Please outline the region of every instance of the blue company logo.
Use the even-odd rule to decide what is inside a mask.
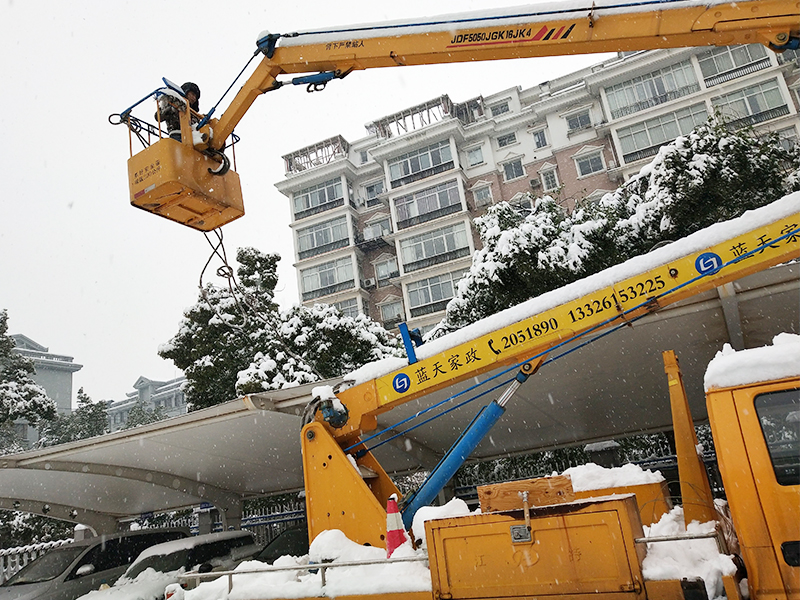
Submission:
[[[403,393],[409,390],[410,386],[410,378],[404,373],[400,373],[394,377],[392,386],[397,393]]]
[[[722,260],[720,256],[711,252],[707,252],[699,255],[695,262],[695,267],[698,273],[704,275],[716,272],[722,267]]]

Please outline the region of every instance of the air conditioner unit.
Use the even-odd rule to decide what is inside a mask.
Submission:
[[[375,279],[373,278],[367,278],[362,281],[362,287],[366,289],[369,289],[375,287],[376,283]]]
[[[538,179],[531,179],[530,182],[530,187],[533,188],[537,188],[541,186],[541,181]]]

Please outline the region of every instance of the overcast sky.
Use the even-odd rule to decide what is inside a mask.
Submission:
[[[157,356],[157,347],[175,334],[184,309],[196,301],[200,272],[211,252],[203,234],[129,206],[126,162],[130,154],[126,128],[108,125],[107,115],[120,112],[160,85],[162,76],[179,83],[192,80],[201,86],[201,112],[213,106],[253,53],[257,35],[265,29],[278,32],[507,6],[503,0],[438,0],[306,2],[110,1],[5,0],[0,8],[3,34],[0,38],[0,129],[4,138],[0,150],[0,308],[8,309],[10,333],[22,333],[56,353],[70,355],[84,368],[74,375],[73,397],[80,386],[94,399],[122,399],[139,376],[163,381],[180,375],[180,370]],[[307,94],[304,88],[289,86],[258,100],[236,130],[242,138],[236,155],[247,215],[224,228],[227,253],[232,257],[239,246],[252,246],[282,255],[278,299],[284,307],[297,302],[288,200],[273,187],[284,177],[282,155],[339,133],[351,142],[364,136],[367,122],[446,93],[456,102],[516,86],[529,87],[606,58],[591,56],[384,69],[354,73],[345,80],[332,82],[322,94]]]

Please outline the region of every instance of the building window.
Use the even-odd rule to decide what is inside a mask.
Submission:
[[[375,182],[365,186],[365,190],[366,196],[368,201],[376,198],[384,192],[384,184],[383,180]]]
[[[468,167],[473,167],[484,163],[484,160],[482,151],[482,147],[476,147],[478,148],[473,148],[466,151],[467,163]]]
[[[774,118],[788,114],[788,108],[782,96],[776,79],[772,79],[716,98],[712,98],[712,105],[720,111],[723,117],[733,120],[732,126],[736,127],[756,124]]]
[[[591,120],[589,110],[587,109],[583,111],[566,117],[568,129],[568,132],[572,132],[585,129],[591,126]]]
[[[499,148],[503,148],[517,143],[517,140],[515,132],[513,132],[497,137],[497,144]]]
[[[522,159],[520,158],[503,164],[504,180],[509,181],[525,176],[525,171],[522,165]]]
[[[394,199],[398,229],[402,229],[446,215],[458,212],[461,208],[461,201],[456,180],[453,180]]]
[[[377,282],[384,282],[392,278],[399,276],[399,272],[396,257],[393,256],[374,263],[374,268]]]
[[[355,287],[352,262],[350,256],[337,260],[324,263],[301,271],[300,275],[304,301],[330,294]]]
[[[343,205],[343,187],[341,178],[336,178],[317,185],[306,188],[294,194],[293,195],[294,214],[296,218],[299,218],[320,212]]]
[[[655,155],[660,146],[675,139],[680,135],[685,135],[691,132],[694,128],[707,120],[707,111],[704,103],[700,103],[675,112],[662,115],[618,130],[618,134],[623,155],[623,160],[627,163],[644,158]]]
[[[360,154],[360,160],[361,164],[365,164],[368,160],[368,155],[367,151],[361,151]]]
[[[463,270],[432,277],[408,284],[407,289],[412,318],[441,311],[445,309],[448,301],[453,298],[457,282],[463,274]]]
[[[381,315],[381,319],[385,328],[390,329],[394,327],[404,319],[402,300],[393,300],[385,304],[379,305]]]
[[[547,192],[555,190],[559,187],[558,177],[555,169],[551,169],[540,173],[540,177],[543,185],[543,190]]]
[[[704,52],[698,56],[699,65],[705,81],[706,86],[710,87],[768,67],[770,63],[766,49],[760,43],[751,45],[730,47],[726,46],[711,49]]]
[[[580,177],[591,175],[595,173],[603,171],[605,169],[601,151],[598,151],[578,157],[574,158],[577,167],[578,173]]]
[[[473,196],[476,206],[479,207],[488,205],[492,203],[492,194],[490,186],[486,186],[473,190]]]
[[[343,316],[355,318],[359,315],[358,301],[355,297],[350,299],[335,303],[333,305]]]
[[[781,146],[786,150],[789,151],[798,145],[798,136],[797,131],[795,127],[791,127],[784,129],[780,130],[776,133],[778,134]]]
[[[502,114],[510,112],[509,102],[503,102],[503,103],[491,106],[490,108],[491,116],[496,117]]]
[[[347,218],[343,216],[339,218],[302,229],[297,231],[298,247],[298,258],[303,259],[349,245],[349,236]]]
[[[444,262],[468,256],[470,252],[467,231],[463,222],[420,234],[401,241],[400,246],[402,260],[405,272],[409,272]]]
[[[393,187],[417,180],[424,177],[441,172],[452,166],[452,155],[449,141],[446,140],[403,155],[389,162],[390,179]]]
[[[363,240],[367,241],[380,238],[390,234],[391,232],[391,225],[390,220],[387,216],[386,218],[366,224],[363,230]]]
[[[546,131],[543,129],[532,132],[533,137],[535,146],[537,149],[545,147],[548,145],[547,140]]]
[[[616,119],[699,91],[699,87],[691,61],[687,60],[621,83],[607,89],[606,93],[612,117]]]

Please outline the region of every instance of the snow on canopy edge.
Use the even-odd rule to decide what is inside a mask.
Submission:
[[[800,377],[800,334],[782,333],[773,338],[773,345],[736,351],[729,344],[725,344],[708,365],[704,379],[705,390],[727,388],[795,377]]]
[[[546,293],[492,315],[416,348],[416,357],[421,360],[432,356],[561,305],[610,286],[620,281],[667,264],[796,213],[800,204],[800,192],[794,192],[766,206],[746,212],[737,218],[715,224],[682,239],[599,272],[555,290]],[[356,385],[384,376],[407,365],[404,359],[393,359],[368,364],[344,376],[344,380]]]
[[[621,3],[616,0],[560,0],[541,4],[436,15],[427,18],[405,19],[337,26],[294,32],[280,38],[279,46],[288,47],[327,43],[343,40],[363,39],[443,32],[491,27],[499,28],[531,23],[584,18],[592,11],[595,19],[608,15],[654,11],[653,2],[639,2]],[[657,10],[667,10],[702,6],[707,7],[727,3],[729,0],[659,0]],[[260,32],[258,39],[265,38],[269,31]],[[744,0],[744,2],[753,2],[758,0]]]

